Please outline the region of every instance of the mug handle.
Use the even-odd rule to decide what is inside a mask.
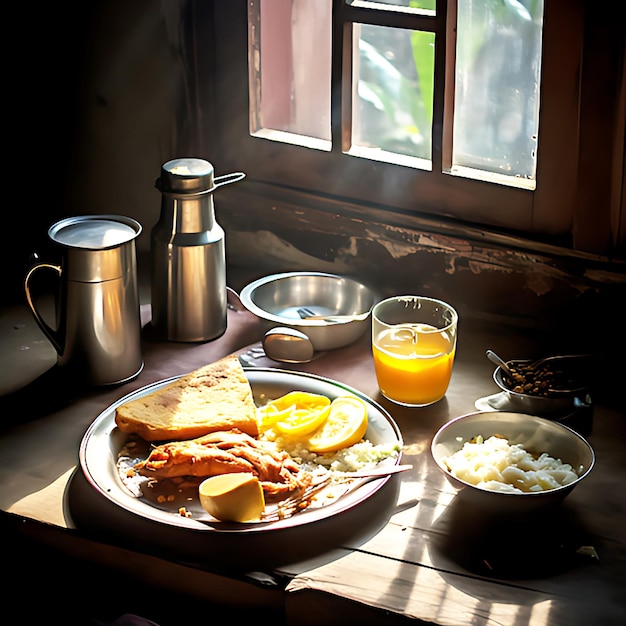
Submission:
[[[37,309],[31,294],[30,282],[35,272],[42,269],[54,270],[60,278],[62,270],[60,266],[44,263],[32,267],[27,274],[24,282],[24,286],[27,302],[37,324],[52,344],[58,354],[61,354],[61,347],[60,336],[58,332],[46,323],[42,316]]]

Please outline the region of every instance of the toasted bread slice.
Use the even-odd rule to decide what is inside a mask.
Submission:
[[[254,437],[258,436],[258,425],[255,406],[249,382],[237,357],[231,355],[181,377],[172,383],[144,396],[121,405],[116,409],[115,422],[122,432],[136,434],[148,441],[183,440],[196,438],[215,431],[237,429]]]

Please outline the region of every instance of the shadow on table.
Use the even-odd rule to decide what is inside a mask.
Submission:
[[[108,399],[112,402],[121,396],[146,384],[183,374],[235,352],[259,341],[263,335],[259,319],[250,313],[228,310],[228,332],[211,341],[191,343],[165,341],[156,336],[149,320],[149,307],[142,304],[142,353],[144,364],[142,370],[128,380],[108,385],[95,386],[85,380],[85,372],[67,365],[62,367],[55,363],[35,378],[24,380],[24,384],[10,393],[0,396],[0,413],[4,427],[35,420],[64,410],[86,399],[98,404]]]
[[[336,559],[350,551],[346,546],[357,547],[379,532],[395,511],[399,490],[399,479],[395,475],[366,500],[331,517],[287,528],[256,531],[220,531],[210,528],[199,530],[161,523],[126,510],[104,497],[89,482],[78,468],[69,483],[65,499],[66,514],[80,531],[98,541],[192,565],[217,573],[244,575],[252,571],[268,572],[283,568],[291,572],[299,571],[299,562],[305,569],[314,561],[316,566]]]
[[[583,526],[575,509],[567,506],[567,501],[559,504],[548,510],[537,511],[527,515],[499,516],[477,508],[461,498],[456,498],[433,526],[435,540],[431,548],[431,558],[445,570],[447,561],[452,561],[472,573],[480,576],[507,581],[549,578],[589,563],[594,558],[591,535]]]

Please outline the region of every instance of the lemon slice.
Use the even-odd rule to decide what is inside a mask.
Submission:
[[[280,411],[291,408],[302,409],[314,409],[331,404],[330,399],[324,395],[302,391],[292,391],[267,403]]]
[[[263,490],[257,476],[251,473],[228,473],[207,478],[199,485],[199,496],[202,507],[211,515],[217,519],[223,521],[246,522],[259,521],[265,508],[265,502]]]
[[[280,432],[291,436],[298,437],[312,432],[318,428],[327,417],[331,402],[329,398],[324,395],[301,391],[292,391],[272,401],[257,410],[260,418],[260,426],[262,431],[275,425]]]
[[[359,442],[365,434],[368,424],[368,414],[366,402],[355,396],[341,396],[332,401],[328,416],[322,425],[309,437],[308,446],[310,451],[318,453],[335,452]]]
[[[328,405],[314,409],[297,409],[284,419],[276,422],[276,428],[283,433],[295,437],[299,437],[311,433],[320,427],[328,417],[331,405],[330,400],[328,400]]]
[[[273,426],[277,422],[283,420],[291,414],[294,409],[292,406],[284,409],[279,409],[271,403],[257,408],[257,412],[260,430],[265,430]]]

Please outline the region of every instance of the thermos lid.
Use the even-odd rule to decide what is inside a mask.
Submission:
[[[161,172],[161,177],[156,182],[157,188],[166,193],[176,193],[191,194],[212,191],[214,187],[214,169],[212,164],[205,160],[197,158],[180,158],[169,161],[162,165]]]

